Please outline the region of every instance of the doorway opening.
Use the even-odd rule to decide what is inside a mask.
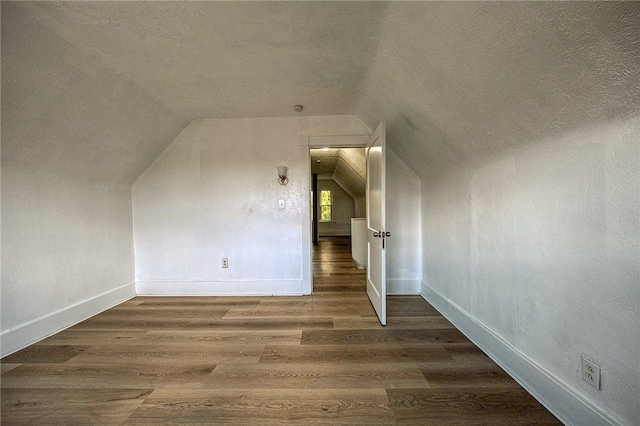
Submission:
[[[339,236],[337,237],[320,237],[318,244],[313,246],[313,268],[314,294],[322,293],[335,292],[343,293],[348,292],[357,292],[361,294],[366,294],[366,270],[357,268],[351,256],[351,239],[347,236]]]
[[[365,271],[367,254],[366,237],[366,157],[365,148],[356,147],[342,148],[310,148],[310,168],[312,177],[311,188],[312,255],[313,292],[338,291],[352,292],[356,291],[361,292],[366,291],[366,278]]]

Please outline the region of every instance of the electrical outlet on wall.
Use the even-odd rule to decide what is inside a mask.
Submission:
[[[227,268],[229,267],[228,258],[222,258],[222,266],[223,268]]]
[[[600,366],[588,359],[582,356],[582,379],[589,384],[599,390],[600,388]]]

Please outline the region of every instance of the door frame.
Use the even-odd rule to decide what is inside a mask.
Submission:
[[[313,293],[313,277],[312,254],[313,246],[311,229],[312,225],[310,216],[311,214],[310,206],[311,200],[310,194],[311,190],[311,163],[310,149],[327,148],[366,148],[371,134],[360,134],[356,135],[329,135],[301,137],[300,144],[301,173],[303,178],[301,180],[301,198],[302,202],[301,211],[302,253],[302,294],[309,295]]]

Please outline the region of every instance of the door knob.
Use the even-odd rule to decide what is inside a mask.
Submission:
[[[385,232],[374,232],[373,235],[374,237],[379,238],[390,237],[391,235],[391,233],[387,231]]]

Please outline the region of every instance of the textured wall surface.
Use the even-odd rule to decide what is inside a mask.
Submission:
[[[387,266],[387,293],[392,294],[420,294],[422,273],[421,244],[421,183],[419,179],[397,155],[391,150],[387,148],[386,169],[386,202],[385,206],[386,230],[391,232],[391,236],[387,241],[387,250],[386,254]]]
[[[38,320],[133,282],[133,258],[131,204],[131,193],[129,185],[103,184],[69,180],[37,171],[20,169],[5,165],[2,169],[2,264],[1,313],[2,333]],[[51,327],[64,327],[82,319],[70,314],[60,321],[49,321]],[[3,346],[3,352],[20,348]],[[46,334],[58,331],[44,327]],[[30,336],[29,329],[17,332]],[[68,316],[70,323],[65,323]]]
[[[301,155],[300,138],[316,135],[364,134],[368,131],[355,117],[349,116],[326,117],[198,120],[190,124],[169,147],[133,185],[133,206],[136,264],[136,280],[142,292],[230,294],[264,294],[301,293],[303,261],[302,241],[303,207],[302,181],[310,178],[300,173]],[[276,165],[287,165],[289,172],[289,184],[283,187],[277,183]],[[228,269],[221,268],[222,257],[228,257],[230,265]],[[278,210],[278,199],[285,199],[286,210]]]
[[[552,141],[494,157],[482,163],[453,170],[443,176],[423,182],[422,198],[424,267],[424,284],[435,290],[578,394],[591,401],[608,415],[624,424],[635,425],[640,417],[638,402],[640,378],[640,182],[640,117],[567,134]],[[602,369],[602,391],[597,391],[581,380],[581,355],[598,362]]]
[[[3,351],[20,349],[13,344],[21,345],[85,318],[85,311],[79,313],[69,308],[90,301],[92,307],[107,308],[94,300],[133,282],[133,237],[131,213],[131,183],[165,147],[185,124],[184,118],[168,111],[137,87],[108,70],[44,27],[14,4],[2,2],[2,295],[2,326],[3,338]],[[30,336],[17,341],[12,335]],[[40,323],[37,330],[28,327]]]

